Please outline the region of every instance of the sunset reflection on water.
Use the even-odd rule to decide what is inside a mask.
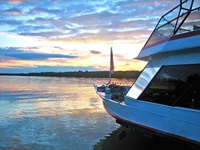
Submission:
[[[13,148],[23,149],[24,147],[28,147],[31,149],[49,149],[47,148],[56,149],[91,149],[93,144],[106,135],[119,127],[113,118],[107,114],[102,105],[102,101],[95,92],[92,84],[93,80],[98,83],[102,83],[102,79],[80,78],[37,77],[8,76],[0,76],[0,122],[1,120],[0,129],[1,134],[0,139],[0,149]],[[116,78],[114,81],[118,81]]]
[[[93,80],[97,84],[101,85],[103,80],[105,83],[108,79],[75,78],[39,77],[6,76],[5,76],[0,76],[0,149],[4,150],[11,149],[16,150],[20,149],[29,150],[77,150],[104,150],[133,149],[138,150],[161,149],[170,149],[174,148],[174,143],[171,144],[165,141],[161,142],[153,139],[148,139],[138,134],[137,132],[129,133],[127,137],[123,140],[119,140],[118,137],[119,133],[124,129],[115,123],[115,119],[108,114],[103,107],[102,101],[95,92],[92,84]],[[134,82],[134,79],[113,79],[112,82],[123,83],[130,85]],[[189,149],[181,144],[176,144],[182,150]]]

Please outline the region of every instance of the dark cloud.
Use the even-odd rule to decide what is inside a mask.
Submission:
[[[90,53],[95,54],[101,54],[101,52],[93,50],[90,50]]]
[[[0,25],[8,25],[12,26],[17,27],[21,25],[22,25],[24,24],[20,21],[16,20],[4,19],[0,19]]]
[[[8,9],[3,12],[4,14],[11,15],[20,15],[24,14],[24,12],[17,8],[11,8],[13,9]]]
[[[33,52],[29,51],[20,50],[20,48],[9,48],[3,49],[5,48],[0,48],[0,54],[5,57],[5,56],[7,57],[11,57],[16,59],[25,60],[45,60],[51,58],[67,58],[71,59],[79,57],[77,56],[70,55],[56,54],[40,53]]]
[[[36,7],[38,8],[34,8],[30,10],[28,14],[36,14],[41,13],[54,14],[54,15],[58,14],[58,15],[63,13],[64,12],[60,9],[48,9],[40,7]]]

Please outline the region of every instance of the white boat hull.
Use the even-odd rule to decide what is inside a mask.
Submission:
[[[127,126],[138,126],[151,131],[165,135],[174,137],[196,143],[200,148],[200,69],[200,18],[199,20],[200,12],[200,7],[194,8],[193,7],[194,0],[189,1],[180,1],[180,4],[161,17],[159,21],[151,35],[137,57],[139,59],[149,61],[139,76],[127,92],[123,96],[122,101],[119,101],[111,96],[112,92],[109,90],[102,92],[97,91],[103,100],[104,106],[108,113],[118,120],[118,122]],[[190,8],[185,9],[186,2]]]
[[[103,100],[104,106],[108,113],[117,119],[128,124],[136,125],[137,126],[169,136],[171,136],[192,142],[198,144],[200,144],[200,120],[196,119],[196,120],[193,118],[198,118],[199,114],[199,112],[191,109],[176,107],[172,107],[164,105],[157,104],[126,98],[127,103],[121,103],[111,100],[110,99],[103,96],[102,98]]]

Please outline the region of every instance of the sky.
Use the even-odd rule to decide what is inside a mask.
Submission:
[[[138,54],[147,40],[161,16],[180,3],[180,0],[0,0],[0,73],[19,73],[42,72],[55,72],[82,71],[102,71],[109,70],[109,62],[110,48],[113,47],[113,51],[115,70],[121,71],[130,70],[141,70],[147,62],[139,61],[134,59]]]

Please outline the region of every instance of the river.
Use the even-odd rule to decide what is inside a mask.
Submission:
[[[104,110],[101,99],[95,92],[92,83],[94,81],[101,84],[102,80],[106,81],[106,79],[78,78],[52,77],[39,77],[17,76],[0,76],[0,150],[7,150],[57,150],[110,150],[125,149],[143,150],[160,148],[164,149],[165,148],[169,149],[174,147],[173,143],[157,141],[153,139],[142,136],[135,132],[129,135],[122,140],[118,140],[118,135],[123,129],[120,125],[116,124],[114,119]],[[130,85],[134,80],[123,79],[123,80],[114,79],[115,82],[122,82]],[[184,149],[185,147],[178,143],[179,148]]]

